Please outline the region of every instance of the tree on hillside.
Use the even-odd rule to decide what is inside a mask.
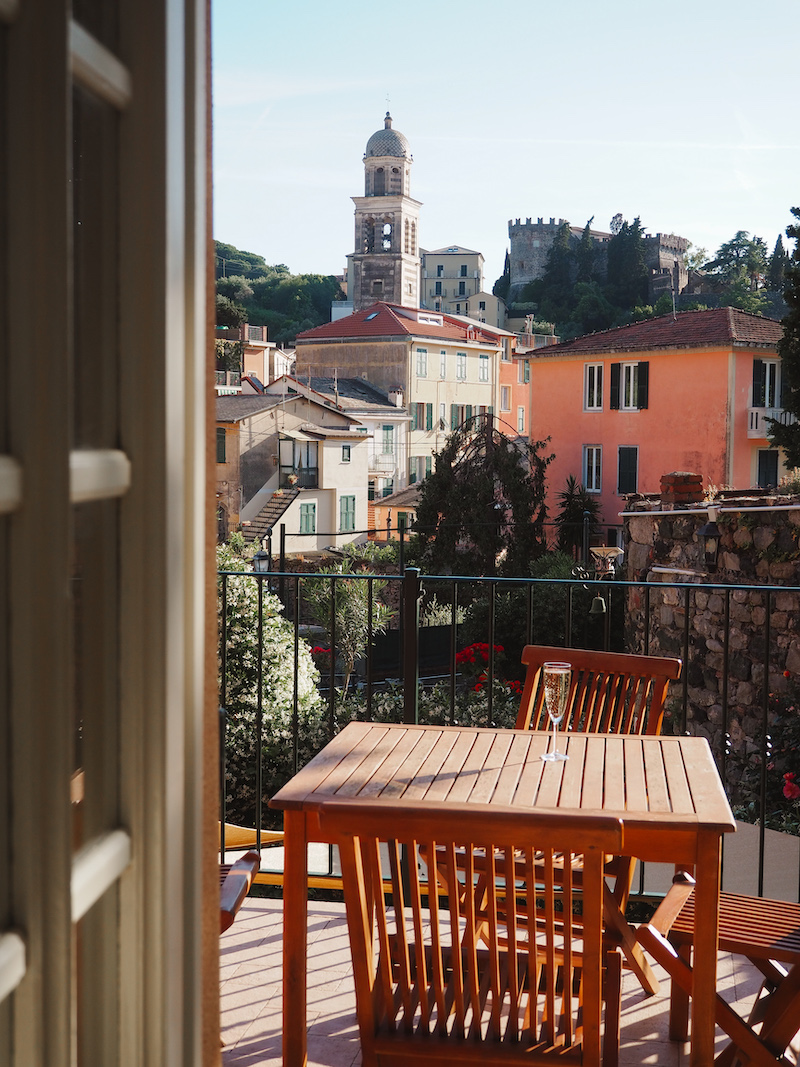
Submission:
[[[510,286],[510,256],[507,250],[505,256],[503,274],[495,282],[492,289],[492,294],[507,302]]]
[[[769,434],[771,442],[785,449],[787,466],[800,468],[800,208],[792,207],[790,211],[797,221],[786,227],[786,236],[795,240],[795,246],[785,271],[784,297],[789,310],[787,315],[782,320],[783,333],[777,347],[781,358],[782,394],[782,407],[795,416],[798,421],[791,425],[782,425],[774,420],[769,421]]]
[[[435,456],[435,470],[421,483],[416,523],[423,566],[429,573],[486,574],[527,575],[530,562],[545,551],[544,523],[546,518],[545,493],[545,470],[553,457],[540,454],[547,444],[511,438],[500,431],[493,416],[477,416],[466,421],[448,436],[444,448]]]
[[[768,290],[775,292],[782,292],[784,287],[784,275],[790,260],[789,254],[785,251],[782,240],[782,235],[779,234],[767,268],[766,283]]]
[[[531,301],[536,304],[538,316],[548,321],[561,322],[569,319],[573,302],[573,287],[574,259],[571,248],[571,230],[568,222],[563,222],[559,227],[547,255],[544,272],[541,277],[529,283],[523,288],[520,298],[522,302]]]
[[[226,296],[222,295],[217,295],[215,305],[215,324],[220,327],[237,327],[243,324],[247,318],[245,309],[240,305],[235,303]]]
[[[595,242],[591,234],[591,227],[594,215],[587,222],[582,233],[579,245],[576,252],[577,273],[576,277],[578,283],[584,282],[588,283],[593,280],[595,271]]]
[[[737,231],[733,238],[720,246],[713,260],[706,264],[704,269],[718,277],[727,289],[745,283],[752,292],[763,287],[767,266],[766,244],[762,238],[756,236],[750,237],[748,231]]]
[[[608,243],[607,257],[606,292],[609,301],[621,308],[631,308],[646,301],[648,293],[648,272],[645,259],[644,230],[638,215],[631,224],[624,220],[619,230]]]

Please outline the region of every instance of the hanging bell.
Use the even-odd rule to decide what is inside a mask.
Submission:
[[[597,594],[593,599],[590,609],[589,614],[594,615],[605,614],[607,610],[605,601],[603,597]]]

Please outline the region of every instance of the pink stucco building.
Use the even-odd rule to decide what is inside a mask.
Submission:
[[[771,447],[766,435],[766,417],[782,418],[780,360],[775,350],[782,331],[779,322],[729,307],[679,313],[585,336],[531,353],[530,434],[536,438],[550,437],[555,458],[548,471],[551,514],[556,514],[555,496],[571,474],[600,500],[603,525],[618,525],[626,493],[658,493],[662,473],[679,470],[700,473],[704,485],[743,487],[775,485],[784,471],[781,451]]]

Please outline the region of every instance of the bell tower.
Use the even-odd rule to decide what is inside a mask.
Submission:
[[[355,205],[355,251],[348,257],[348,296],[355,312],[380,300],[410,307],[418,307],[420,267],[418,228],[420,203],[410,196],[410,170],[413,159],[405,136],[392,128],[392,116],[387,111],[383,127],[369,138],[364,155],[365,179],[364,196],[352,198]]]

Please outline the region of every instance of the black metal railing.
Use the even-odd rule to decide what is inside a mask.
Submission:
[[[518,703],[521,648],[530,643],[680,656],[684,664],[681,680],[671,689],[664,730],[702,733],[708,739],[735,812],[759,825],[758,892],[764,894],[765,829],[769,823],[768,780],[777,744],[772,682],[782,671],[791,623],[781,599],[800,593],[783,587],[627,582],[612,578],[534,579],[427,576],[410,567],[400,574],[347,573],[343,574],[220,572],[220,701],[227,765],[221,767],[223,817],[263,829],[273,816],[264,802],[351,718],[512,726]],[[750,641],[748,736],[742,740],[742,707],[731,702],[731,684],[741,687],[742,605],[748,597],[758,604],[756,631]],[[419,622],[434,596],[440,613],[435,635]],[[375,623],[377,601],[389,605],[394,614],[385,633]],[[475,665],[459,654],[465,645],[484,646]],[[714,633],[708,637],[709,598],[713,598]],[[709,666],[709,647],[714,649],[713,672]]]

